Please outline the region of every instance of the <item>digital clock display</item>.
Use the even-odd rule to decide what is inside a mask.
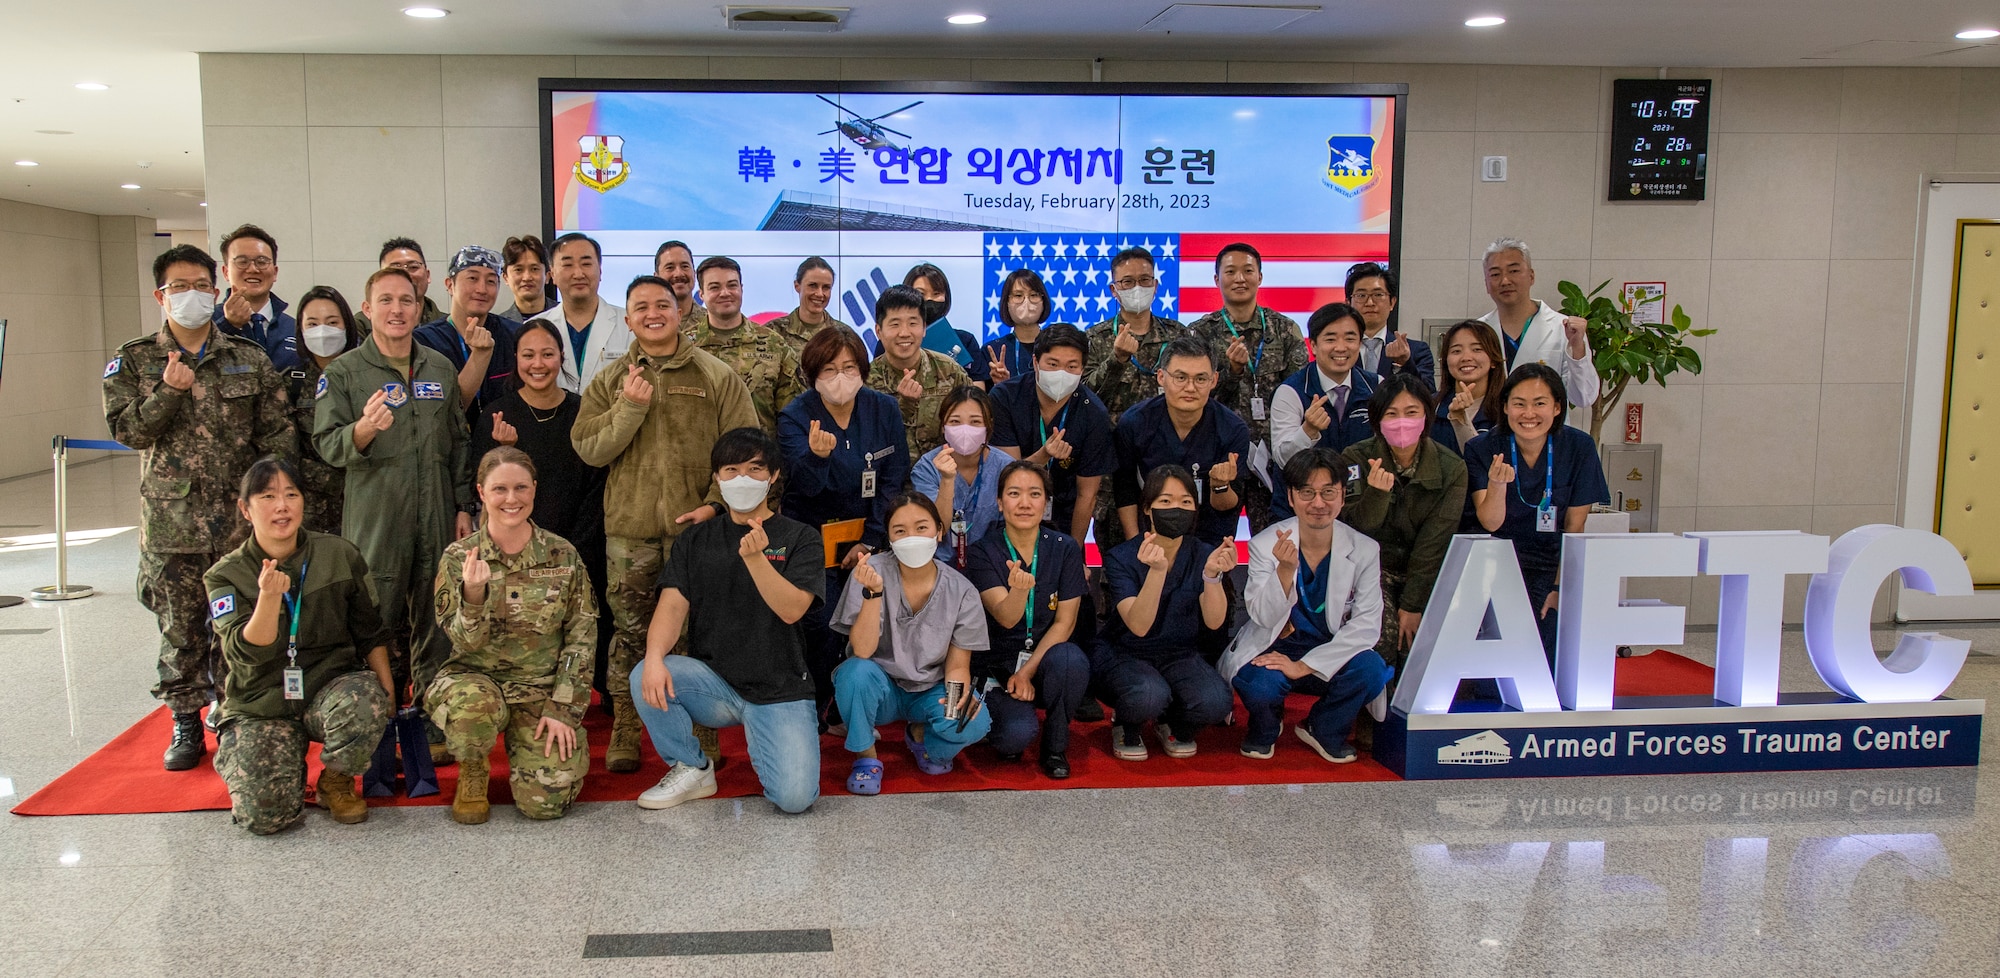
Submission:
[[[1614,79],[1608,201],[1696,201],[1705,199],[1711,81],[1680,79]]]

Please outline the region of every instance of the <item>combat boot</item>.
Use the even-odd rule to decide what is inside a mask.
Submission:
[[[323,769],[315,783],[317,804],[329,812],[334,821],[343,824],[355,824],[365,821],[367,817],[367,803],[356,792],[353,775],[339,773],[329,769]]]
[[[173,736],[169,747],[163,755],[165,771],[183,771],[193,769],[205,754],[204,730],[199,710],[174,714]]]
[[[606,770],[616,773],[626,773],[638,770],[640,743],[643,733],[643,726],[629,693],[623,695],[613,694],[614,722],[605,756]]]
[[[457,823],[469,825],[482,824],[488,820],[490,807],[487,797],[489,774],[489,760],[483,756],[477,759],[461,759],[458,765],[458,778],[455,797],[452,806],[452,817]]]

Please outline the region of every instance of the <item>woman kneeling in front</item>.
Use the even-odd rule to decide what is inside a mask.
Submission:
[[[591,694],[598,613],[588,574],[574,545],[532,523],[536,486],[533,460],[518,448],[500,447],[486,453],[476,473],[485,521],[481,529],[449,546],[441,559],[436,586],[438,617],[454,648],[426,693],[426,711],[445,733],[447,747],[458,762],[459,779],[451,817],[462,824],[482,824],[488,817],[489,758],[498,737],[505,732],[510,786],[516,807],[529,819],[558,819],[580,792],[589,762],[582,722]]]
[[[905,493],[889,500],[888,533],[892,553],[874,555],[857,564],[831,626],[849,637],[852,655],[833,672],[835,699],[848,727],[844,746],[857,755],[846,787],[854,794],[879,794],[883,769],[876,750],[876,726],[898,720],[908,721],[904,740],[923,774],[949,773],[960,750],[987,735],[991,720],[972,684],[972,653],[987,651],[989,644],[983,605],[971,582],[935,558],[944,527],[932,500],[918,493]]]
[[[1361,707],[1381,698],[1391,671],[1373,647],[1380,633],[1382,608],[1377,543],[1337,520],[1343,504],[1346,462],[1331,450],[1312,448],[1291,457],[1283,472],[1295,517],[1270,526],[1251,540],[1246,609],[1251,619],[1218,665],[1244,702],[1249,723],[1239,752],[1254,759],[1272,758],[1280,732],[1286,695],[1295,691],[1319,697],[1296,732],[1297,738],[1333,764],[1351,763],[1359,755],[1347,741]]]
[[[365,821],[368,807],[355,790],[354,776],[366,768],[394,708],[385,633],[362,555],[350,542],[336,535],[301,530],[306,511],[297,470],[288,462],[269,456],[251,465],[241,481],[238,506],[253,528],[252,537],[205,572],[212,622],[227,665],[215,767],[230,791],[233,822],[261,836],[280,831],[301,818],[308,742],[320,741],[323,770],[316,782],[317,800],[340,823]]]

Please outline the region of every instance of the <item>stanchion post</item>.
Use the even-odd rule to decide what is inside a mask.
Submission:
[[[66,461],[68,442],[65,436],[57,435],[54,440],[53,455],[53,473],[58,579],[57,584],[33,589],[32,596],[36,601],[62,601],[88,597],[94,593],[94,588],[86,585],[70,585],[67,576],[67,502]]]

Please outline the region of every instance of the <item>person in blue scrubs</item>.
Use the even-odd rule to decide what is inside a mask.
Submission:
[[[1128,541],[1139,535],[1139,513],[1142,505],[1141,478],[1163,465],[1181,466],[1192,474],[1188,488],[1199,508],[1198,531],[1211,540],[1234,539],[1241,507],[1240,480],[1249,473],[1249,430],[1238,414],[1211,398],[1218,377],[1206,343],[1196,336],[1184,336],[1169,342],[1156,375],[1162,392],[1134,406],[1119,419],[1114,436],[1118,466],[1112,480],[1120,524]]]
[[[1030,375],[1034,372],[1038,338],[1051,312],[1051,306],[1045,282],[1032,269],[1020,268],[1008,273],[1000,287],[999,336],[985,344],[979,354],[987,363],[983,386],[990,390],[1013,378]]]
[[[967,384],[952,391],[941,403],[939,413],[945,443],[919,459],[912,470],[912,488],[933,500],[948,523],[943,558],[955,568],[963,572],[968,549],[1002,521],[998,500],[1000,472],[1015,456],[990,445],[991,402],[984,390]]]
[[[1255,759],[1271,759],[1280,736],[1286,695],[1297,692],[1318,697],[1302,725],[1296,728],[1296,737],[1330,763],[1349,764],[1359,756],[1348,740],[1362,707],[1383,694],[1392,671],[1375,649],[1383,611],[1377,543],[1338,520],[1344,501],[1347,460],[1330,450],[1314,447],[1293,456],[1284,472],[1294,518],[1275,523],[1252,539],[1246,604],[1250,619],[1218,666],[1245,704],[1248,723],[1239,753]],[[1413,376],[1396,379],[1428,392]]]
[[[499,253],[471,244],[453,254],[445,283],[452,300],[447,316],[422,325],[412,334],[415,341],[447,358],[458,372],[462,406],[466,409],[468,424],[476,429],[491,406],[515,389],[515,345],[521,324],[490,313],[501,289],[505,263]]]
[[[988,739],[1003,759],[1018,760],[1040,731],[1039,765],[1051,779],[1068,779],[1070,722],[1087,695],[1090,672],[1089,657],[1073,639],[1087,586],[1083,549],[1075,539],[1041,524],[1052,482],[1046,469],[1034,462],[1016,461],[1000,471],[999,503],[1005,527],[985,536],[971,551],[965,575],[979,591],[985,608],[991,650],[973,655],[973,678],[984,687],[994,724]],[[1048,711],[1045,723],[1037,719],[1037,706]]]
[[[1101,399],[1082,382],[1088,354],[1088,337],[1074,325],[1058,322],[1041,331],[1035,342],[1030,370],[993,387],[994,419],[989,441],[1015,457],[1045,465],[1051,478],[1049,523],[1080,542],[1088,536],[1104,477],[1112,474],[1117,466],[1110,414]]]
[[[837,608],[847,579],[856,564],[887,547],[887,503],[905,488],[910,466],[904,423],[895,399],[865,386],[870,357],[853,330],[827,329],[815,334],[800,351],[801,373],[813,385],[779,412],[777,428],[785,470],[783,515],[827,532],[830,537],[849,539],[828,556],[826,601],[806,615],[808,661],[821,710],[833,697],[831,673],[841,653],[828,623],[830,609]],[[852,537],[858,521],[859,538]]]
[[[1475,511],[1484,530],[1513,543],[1527,587],[1529,599],[1538,616],[1542,641],[1551,665],[1554,660],[1562,534],[1580,532],[1591,505],[1611,501],[1595,443],[1586,432],[1565,425],[1567,396],[1561,379],[1554,369],[1538,362],[1518,366],[1502,388],[1503,422],[1467,445],[1465,458]]]
[[[1227,620],[1229,600],[1221,581],[1238,564],[1233,534],[1218,538],[1199,531],[1196,479],[1186,468],[1169,463],[1151,470],[1136,502],[1146,510],[1149,529],[1105,553],[1103,564],[1104,589],[1112,609],[1093,652],[1091,667],[1092,694],[1112,704],[1117,714],[1112,733],[1114,755],[1123,760],[1143,761],[1149,755],[1140,731],[1151,720],[1169,758],[1193,757],[1199,730],[1224,721],[1233,706],[1230,687],[1199,653],[1201,629],[1220,630]],[[1196,353],[1204,367],[1213,369],[1205,353]]]

